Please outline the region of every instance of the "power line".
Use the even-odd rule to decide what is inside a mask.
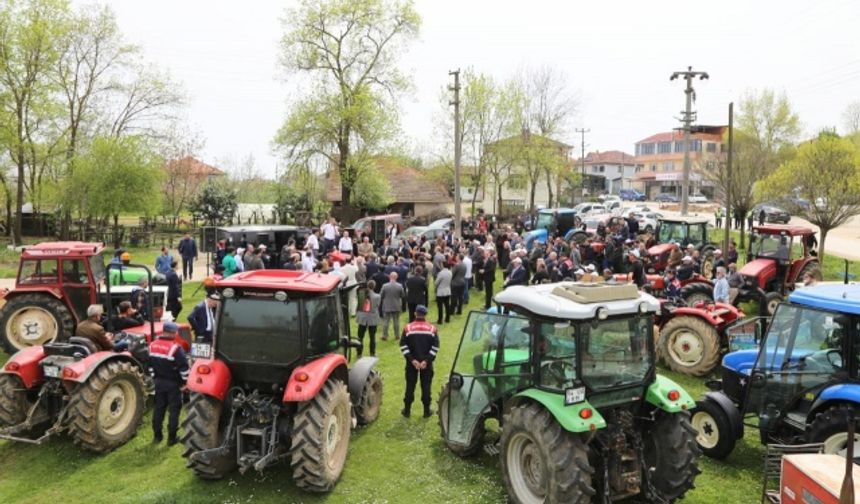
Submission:
[[[695,91],[692,85],[693,78],[697,77],[701,80],[708,79],[709,75],[705,72],[699,71],[692,71],[692,67],[688,65],[688,71],[675,72],[670,76],[670,80],[674,80],[681,77],[685,78],[686,82],[685,94],[686,96],[686,105],[681,121],[683,125],[684,135],[684,158],[682,188],[682,194],[681,215],[686,216],[688,212],[690,166],[691,162],[690,157],[690,136],[692,123],[695,121],[695,113],[692,109],[692,103],[695,99]]]

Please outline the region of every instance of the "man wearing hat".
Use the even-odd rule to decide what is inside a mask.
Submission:
[[[206,299],[195,305],[188,317],[188,321],[193,329],[195,336],[195,341],[202,343],[206,343],[211,344],[215,326],[216,314],[219,303],[221,298],[219,293],[213,291],[207,295]]]
[[[693,263],[693,258],[689,255],[685,255],[682,259],[681,266],[677,268],[677,276],[678,280],[683,281],[691,278],[695,270],[695,267]]]
[[[720,249],[715,249],[713,253],[714,259],[713,270],[716,271],[716,268],[721,267],[726,268],[726,262]]]
[[[431,395],[433,372],[433,363],[439,350],[440,342],[436,327],[424,319],[428,311],[426,305],[418,305],[415,309],[415,320],[404,327],[400,341],[401,350],[406,362],[406,384],[404,400],[404,408],[401,413],[405,417],[409,418],[414,397],[415,387],[420,377],[422,395],[422,401],[424,408],[423,416],[428,419],[432,414],[430,407],[432,399]]]
[[[585,267],[586,272],[582,280],[582,281],[590,283],[603,283],[603,279],[600,274],[596,273],[596,267],[594,264],[590,264]]]
[[[640,259],[640,254],[638,249],[633,248],[629,250],[628,255],[629,269],[629,273],[634,284],[640,289],[647,283],[643,265]]]
[[[153,371],[155,386],[153,421],[154,443],[160,443],[163,439],[163,422],[165,413],[169,408],[168,431],[168,445],[172,446],[178,442],[177,435],[180,409],[182,404],[181,391],[184,387],[189,373],[189,369],[185,353],[182,348],[175,340],[179,327],[173,322],[164,322],[163,331],[149,346],[150,360],[150,365]]]

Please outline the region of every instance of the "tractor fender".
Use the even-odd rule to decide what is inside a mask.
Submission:
[[[695,408],[695,402],[690,394],[682,387],[667,377],[657,374],[653,383],[648,388],[646,392],[646,401],[659,408],[669,413],[674,413]],[[679,394],[677,400],[670,400],[669,393],[676,390]]]
[[[284,391],[283,402],[300,402],[307,401],[316,396],[330,375],[334,374],[348,384],[347,360],[342,354],[327,354],[293,370]],[[302,380],[298,380],[301,375]]]
[[[59,300],[63,300],[62,291],[58,288],[49,288],[37,286],[23,286],[19,287],[17,286],[12,290],[8,290],[3,297],[4,299],[8,300],[19,295],[28,294],[47,294]]]
[[[732,400],[724,392],[714,391],[705,392],[705,398],[714,401],[726,415],[732,427],[736,439],[741,439],[744,434],[743,418],[739,410]]]
[[[813,403],[808,416],[808,421],[812,420],[818,411],[830,403],[836,402],[851,403],[856,406],[860,407],[860,384],[846,383],[831,386],[824,389],[819,395]]]
[[[529,232],[524,236],[527,251],[533,248],[535,242],[541,243],[545,243],[547,239],[548,233],[546,229],[540,228],[542,229],[536,229]]]
[[[514,401],[532,400],[540,404],[552,414],[555,419],[565,430],[574,433],[590,432],[597,429],[602,429],[606,427],[606,421],[598,411],[586,400],[582,402],[570,405],[564,405],[565,394],[553,393],[535,388],[531,388],[514,395]],[[579,413],[586,409],[591,409],[591,416],[584,420]]]
[[[187,388],[191,391],[215,398],[220,401],[224,400],[230,385],[232,377],[229,367],[222,361],[217,359],[196,359],[193,364],[186,382]]]
[[[12,374],[18,376],[22,381],[26,388],[30,388],[43,379],[43,372],[40,363],[45,358],[44,348],[41,346],[33,346],[21,350],[15,353],[4,366],[0,374]]]
[[[122,361],[131,363],[143,372],[145,371],[137,360],[128,352],[100,351],[67,365],[63,367],[63,373],[62,378],[64,382],[77,383],[82,383],[86,381],[94,371],[104,363],[110,361]]]
[[[673,310],[669,319],[682,315],[691,316],[703,319],[709,324],[716,327],[723,323],[723,319],[719,317],[715,317],[713,313],[704,308],[686,307],[678,307]]]
[[[356,361],[348,373],[348,388],[352,403],[359,404],[364,387],[368,377],[379,360],[377,357],[362,357]]]

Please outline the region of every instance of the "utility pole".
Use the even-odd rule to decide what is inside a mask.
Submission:
[[[723,250],[728,250],[730,239],[730,234],[732,210],[733,156],[733,102],[730,102],[729,107],[728,132],[728,146],[726,172],[726,203],[725,228],[724,245]]]
[[[460,85],[459,79],[460,69],[453,71],[449,71],[449,75],[454,75],[454,86],[449,86],[449,90],[454,91],[454,100],[448,103],[454,106],[455,140],[455,148],[454,199],[454,213],[455,225],[454,229],[455,237],[461,238],[461,196],[460,181],[461,159],[461,144],[460,121],[460,101],[459,99]]]
[[[591,132],[589,131],[591,130],[582,128],[574,130],[578,133],[581,133],[581,199],[580,201],[581,203],[585,201],[585,142],[585,133]]]
[[[682,194],[681,215],[686,216],[688,212],[688,206],[690,175],[690,142],[691,126],[695,119],[695,112],[692,111],[692,103],[695,99],[695,91],[692,85],[692,80],[697,76],[701,80],[708,79],[709,75],[705,72],[698,71],[694,72],[691,66],[688,66],[688,71],[674,72],[670,77],[670,81],[681,77],[685,78],[686,82],[685,94],[686,96],[686,105],[681,122],[683,123],[684,137],[684,159],[682,189]]]

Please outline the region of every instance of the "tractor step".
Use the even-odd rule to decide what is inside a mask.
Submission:
[[[485,452],[489,455],[494,457],[499,455],[500,451],[497,443],[491,443],[490,444],[486,444],[483,448]]]
[[[800,431],[806,431],[806,417],[804,414],[797,412],[789,412],[785,417],[785,422],[792,427]]]

